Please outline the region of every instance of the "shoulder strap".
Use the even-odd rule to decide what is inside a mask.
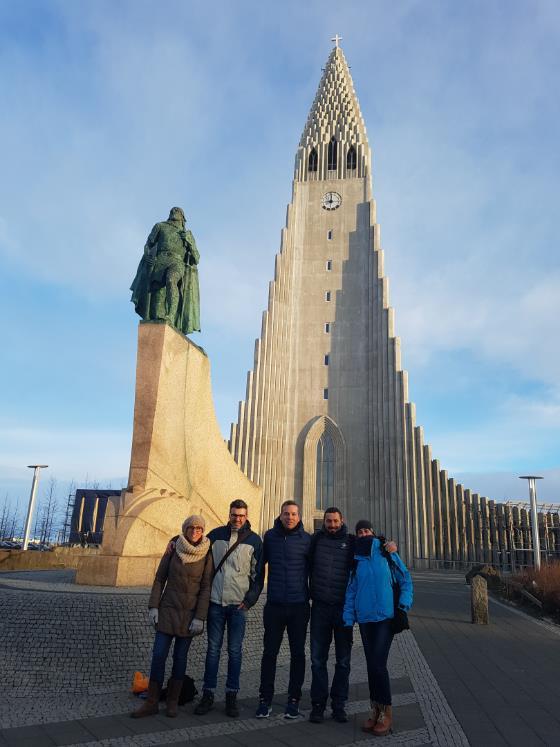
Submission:
[[[231,546],[223,556],[220,561],[214,572],[214,577],[219,573],[227,559],[234,551],[245,538],[247,535],[247,533],[242,533],[244,534],[239,533],[238,538],[235,543]]]
[[[395,576],[395,571],[396,565],[390,553],[382,547],[382,555],[386,558],[389,568],[391,576],[391,583],[393,587],[398,586],[398,581]]]

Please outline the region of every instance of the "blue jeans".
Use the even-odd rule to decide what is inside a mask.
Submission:
[[[210,602],[207,619],[207,631],[208,645],[205,664],[204,683],[202,687],[206,690],[215,691],[217,684],[217,676],[225,629],[227,625],[227,638],[228,664],[226,686],[226,692],[238,692],[240,687],[239,681],[242,662],[242,646],[245,633],[246,617],[246,610],[238,608],[237,604],[223,606]]]
[[[353,632],[351,627],[345,627],[342,618],[343,605],[333,605],[314,601],[311,610],[310,637],[312,679],[311,684],[311,702],[325,707],[329,692],[329,685],[327,663],[332,639],[334,635],[335,653],[335,669],[330,692],[331,701],[333,708],[343,707],[348,698],[350,668],[353,639]]]
[[[387,619],[383,621],[360,624],[359,627],[367,663],[368,681],[371,701],[386,705],[392,705],[390,683],[387,667],[387,662],[390,648],[393,640],[392,619]]]
[[[188,651],[190,647],[192,639],[189,637],[179,637],[157,631],[155,637],[150,674],[150,679],[156,681],[161,686],[163,686],[165,674],[165,666],[170,647],[173,640],[175,640],[173,651],[173,664],[171,678],[179,680],[183,680],[186,669]]]

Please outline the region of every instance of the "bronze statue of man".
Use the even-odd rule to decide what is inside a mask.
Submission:
[[[131,287],[132,295],[131,299],[139,316],[146,321],[167,321],[179,331],[186,335],[194,331],[200,331],[200,306],[198,273],[197,266],[200,256],[192,232],[186,229],[184,212],[181,208],[173,207],[170,212],[168,220],[156,224],[148,237],[136,275]]]

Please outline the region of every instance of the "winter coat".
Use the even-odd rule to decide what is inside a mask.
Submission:
[[[238,604],[243,603],[247,609],[253,606],[258,599],[262,590],[264,581],[263,544],[259,536],[251,530],[250,524],[247,520],[239,533],[228,525],[212,529],[207,536],[212,544],[212,552],[214,564],[214,569],[218,567],[222,559],[232,545],[241,537],[241,542],[237,547],[228,557],[218,573],[214,577],[211,594],[211,602],[221,605]]]
[[[344,524],[335,534],[330,534],[324,527],[313,535],[311,543],[311,562],[310,594],[313,601],[334,605],[343,606],[354,555],[354,535],[348,533],[348,528]]]
[[[372,537],[371,552],[367,555],[359,555],[360,539],[356,542],[355,567],[352,571],[346,594],[343,616],[345,626],[351,626],[356,622],[361,623],[376,622],[394,617],[394,608],[393,593],[389,563],[382,551],[382,546],[380,540]],[[400,588],[399,607],[407,611],[412,605],[413,595],[412,581],[409,572],[397,553],[392,553],[393,571]]]
[[[267,601],[274,604],[291,604],[308,602],[309,598],[308,580],[309,574],[309,556],[311,540],[311,535],[305,531],[301,521],[292,530],[286,530],[277,517],[273,527],[265,533],[263,545],[264,555],[264,562],[268,564]]]
[[[182,637],[190,637],[189,626],[194,617],[203,621],[207,617],[214,566],[211,553],[191,563],[183,563],[175,551],[163,556],[158,567],[148,603],[149,608],[158,608],[159,612],[157,630],[167,634]]]

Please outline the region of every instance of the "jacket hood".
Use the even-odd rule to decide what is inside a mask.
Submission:
[[[276,517],[274,524],[274,529],[283,535],[292,535],[304,530],[303,522],[300,520],[294,528],[290,529],[286,529],[280,520],[280,517]]]

